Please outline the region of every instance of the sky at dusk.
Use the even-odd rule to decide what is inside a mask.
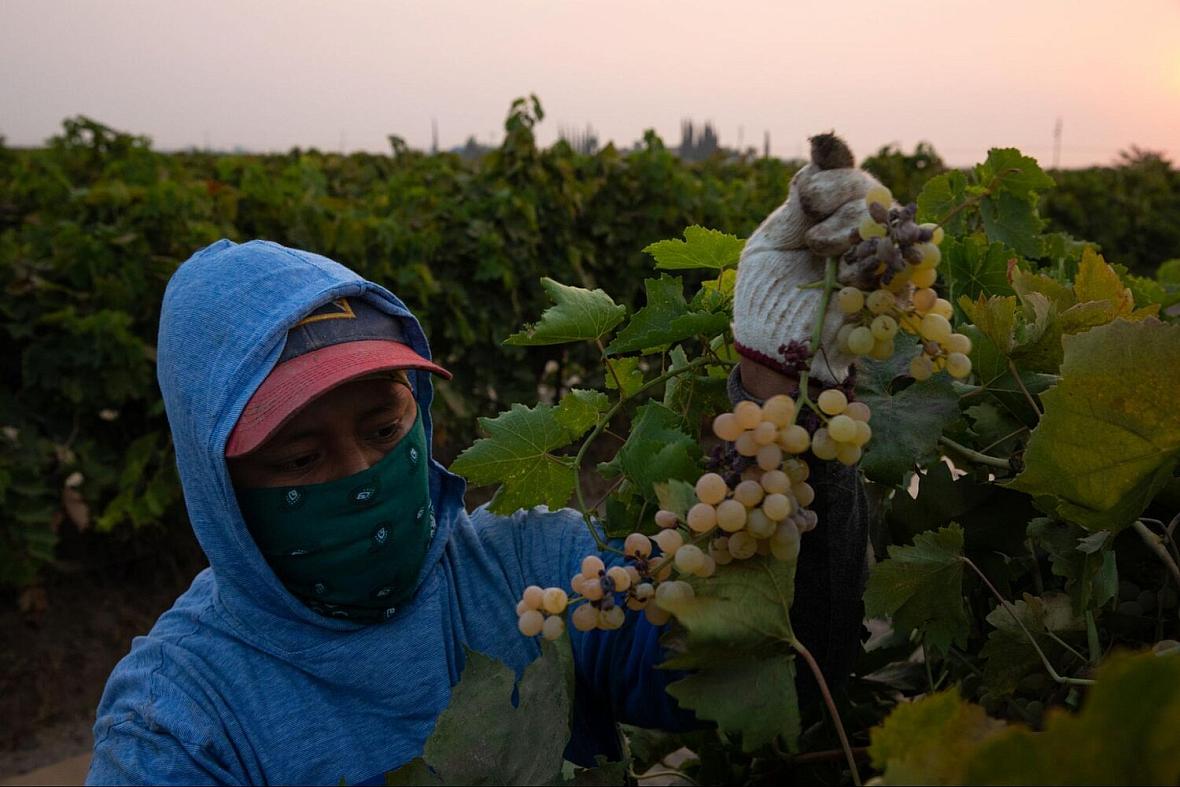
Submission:
[[[118,128],[148,135],[159,149],[209,146],[217,149],[284,150],[293,146],[388,152],[387,134],[398,134],[414,147],[429,148],[434,120],[442,148],[460,145],[472,133],[485,145],[498,139],[512,98],[535,92],[546,110],[539,140],[552,143],[561,127],[593,127],[601,140],[628,146],[652,127],[670,144],[678,142],[682,118],[713,122],[724,146],[760,146],[768,131],[773,155],[801,155],[807,135],[834,128],[863,157],[887,142],[911,147],[926,139],[952,164],[971,164],[993,146],[1016,146],[1050,165],[1056,119],[1062,122],[1060,165],[1107,163],[1131,145],[1164,152],[1180,162],[1180,1],[996,0],[765,2],[502,0],[355,1],[255,0],[0,0],[0,132],[11,145],[36,145],[59,130],[62,118],[82,113]]]

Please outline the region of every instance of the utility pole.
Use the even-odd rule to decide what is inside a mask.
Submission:
[[[768,130],[764,130],[763,151],[763,158],[770,158],[770,135]]]
[[[1059,116],[1056,120],[1053,136],[1054,140],[1053,145],[1053,150],[1052,169],[1058,169],[1059,167],[1061,142],[1063,126],[1062,118]]]
[[[436,118],[432,118],[431,126],[432,128],[432,137],[431,154],[437,154],[439,149],[438,144],[438,126]]]

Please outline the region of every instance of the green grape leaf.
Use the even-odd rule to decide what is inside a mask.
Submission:
[[[1056,708],[1047,712],[1042,733],[1015,724],[981,740],[976,750],[963,758],[965,766],[959,783],[972,784],[1084,785],[1089,784],[1147,784],[1170,785],[1180,783],[1180,757],[1176,757],[1180,726],[1180,654],[1118,653],[1106,659],[1095,674],[1096,683],[1089,691],[1080,712],[1074,716]],[[940,737],[936,729],[929,729],[926,734],[935,740]]]
[[[1037,423],[1038,414],[1033,410],[1011,370],[1006,356],[999,351],[991,340],[974,325],[959,326],[958,331],[971,338],[973,346],[971,355],[973,373],[981,388],[987,391],[994,397],[994,401],[1004,412],[1030,428]],[[1020,380],[1032,395],[1039,394],[1057,381],[1057,376],[1022,369],[1018,369]]]
[[[1079,612],[1104,605],[1117,594],[1118,574],[1113,550],[1094,550],[1084,546],[1087,531],[1078,526],[1044,517],[1031,518],[1026,529],[1029,537],[1049,555],[1052,574],[1066,579],[1066,589],[1070,596],[1075,610]],[[1109,539],[1108,531],[1097,531],[1103,534],[1103,544]]]
[[[1027,198],[1039,192],[1054,188],[1056,184],[1054,180],[1042,170],[1034,158],[1022,155],[1016,148],[993,148],[988,151],[988,158],[974,168],[979,183],[989,187],[994,179],[999,178],[996,190],[1006,192],[1018,197]]]
[[[642,250],[654,257],[657,269],[670,270],[704,268],[720,270],[737,266],[744,243],[740,238],[722,232],[693,225],[684,230],[684,240],[668,239],[650,244]]]
[[[928,464],[938,457],[938,439],[946,428],[959,419],[958,399],[947,374],[938,374],[925,381],[915,382],[896,393],[892,390],[893,380],[908,373],[909,360],[913,357],[912,343],[899,346],[893,357],[885,361],[861,360],[858,381],[858,398],[871,408],[873,436],[868,444],[860,465],[867,477],[876,482],[895,485],[902,484],[907,474],[917,465]]]
[[[580,436],[597,424],[599,417],[610,408],[610,398],[600,391],[583,389],[572,389],[562,397],[555,415],[556,421],[574,437]]]
[[[1008,280],[1009,262],[1016,254],[1002,243],[988,243],[985,238],[976,234],[960,239],[947,237],[941,245],[943,274],[949,289],[949,300],[955,304],[962,296],[974,300],[980,296],[1009,295],[1014,292]]]
[[[960,298],[958,303],[977,330],[986,336],[995,348],[1005,357],[1009,356],[1015,344],[1018,299],[1013,296],[998,296],[986,297],[981,295],[975,300]]]
[[[466,662],[459,683],[452,689],[450,702],[438,718],[433,731],[425,743],[423,756],[386,777],[389,784],[495,785],[512,784],[552,784],[560,781],[564,749],[569,739],[573,686],[572,652],[564,640],[557,643],[543,642],[541,656],[526,667],[519,684],[512,669],[499,661],[472,650],[466,650]],[[473,720],[495,720],[495,724],[473,724]],[[518,691],[519,701],[513,705],[513,693]]]
[[[731,268],[720,272],[719,276],[715,279],[705,280],[689,305],[693,311],[732,311],[732,300],[736,284],[737,273],[736,269]]]
[[[607,354],[662,350],[672,343],[698,335],[712,336],[724,331],[729,325],[729,315],[724,313],[702,312],[690,312],[682,292],[683,282],[679,277],[662,275],[657,279],[645,280],[646,303],[619,332],[607,348]]]
[[[971,430],[975,435],[977,444],[984,447],[998,455],[1008,455],[1014,452],[1022,443],[1024,424],[1009,411],[993,401],[986,401],[981,404],[969,407],[964,412],[971,423]]]
[[[693,671],[692,675],[668,685],[668,692],[701,719],[715,721],[724,733],[741,735],[742,749],[750,753],[782,736],[790,750],[795,750],[801,725],[796,694],[794,656],[790,644],[794,639],[789,616],[794,590],[794,565],[765,556],[758,556],[746,561],[736,561],[706,581],[694,582],[696,596],[675,606],[674,613],[685,631],[682,650],[661,666]]]
[[[871,731],[869,753],[873,766],[882,773],[881,783],[888,785],[942,784],[950,785],[963,783],[966,758],[977,748],[979,742],[1003,729],[1004,722],[988,718],[982,707],[963,701],[956,690],[952,689],[934,694],[929,694],[913,702],[901,703],[889,715],[882,724]]]
[[[689,509],[698,502],[693,484],[683,480],[673,479],[663,483],[654,484],[654,491],[661,509],[674,513],[683,521],[685,520]]]
[[[1050,593],[1040,598],[1027,594],[1009,607],[997,606],[985,618],[993,627],[981,652],[984,659],[984,683],[992,694],[1005,695],[1016,691],[1022,677],[1033,672],[1044,670],[1038,653],[1016,621],[1017,617],[1035,638],[1045,655],[1060,668],[1060,658],[1067,650],[1045,632],[1052,632],[1064,638],[1085,631],[1085,622],[1075,611],[1070,598],[1063,593]],[[1074,660],[1074,667],[1081,666]]]
[[[1045,222],[1038,216],[1033,198],[1021,197],[1007,191],[1001,191],[981,200],[979,207],[985,233],[990,241],[1003,243],[1025,257],[1033,258],[1040,257],[1043,252],[1043,242],[1040,234]]]
[[[1047,298],[1059,311],[1063,311],[1076,304],[1077,298],[1072,288],[1043,273],[1037,272],[1030,272],[1018,266],[1011,269],[1012,286],[1017,295],[1023,300],[1031,293],[1039,293]]]
[[[967,179],[961,171],[953,170],[934,177],[927,181],[917,200],[918,211],[917,218],[918,222],[928,222],[941,223],[945,220],[944,229],[948,235],[961,235],[966,229],[966,210],[960,210],[952,216],[952,213],[969,198]]]
[[[624,399],[635,395],[644,384],[644,371],[639,368],[640,358],[635,356],[610,358],[605,359],[605,388],[612,390],[618,390]]]
[[[563,416],[559,407],[540,404],[531,409],[519,403],[494,418],[480,418],[480,426],[489,437],[478,439],[451,464],[451,470],[476,485],[501,483],[489,505],[491,512],[504,514],[542,504],[554,509],[566,505],[573,491],[576,478],[571,458],[555,455],[552,451],[570,444],[589,428],[585,415],[575,418],[569,414],[572,406]]]
[[[685,373],[673,377],[666,382],[663,400],[664,404],[682,416],[685,422],[690,424],[699,423],[707,417],[728,410],[732,406],[728,398],[726,378],[708,373],[715,367],[706,367],[705,374]],[[670,350],[668,368],[671,372],[684,367],[689,363],[687,355],[681,345]]]
[[[964,647],[969,630],[969,624],[962,597],[963,554],[964,538],[962,529],[956,523],[936,531],[917,534],[912,546],[888,546],[889,559],[877,564],[871,572],[864,598],[867,617],[891,617],[895,629],[903,631],[921,630],[924,644],[932,649],[944,653],[953,642]]]
[[[1065,349],[1061,383],[1040,395],[1046,412],[1031,437],[1024,459],[1026,469],[1009,485],[1036,497],[1040,506],[1090,530],[1119,530],[1133,521],[1172,474],[1180,455],[1180,419],[1173,417],[1174,393],[1180,389],[1180,326],[1153,321],[1132,323],[1120,320],[1064,339]]]
[[[630,434],[618,453],[614,462],[647,500],[656,501],[655,484],[675,479],[694,482],[700,473],[699,466],[701,451],[697,441],[683,431],[681,417],[661,403],[649,402],[637,408]]]
[[[506,338],[505,344],[526,346],[559,344],[587,340],[598,341],[625,318],[627,308],[614,302],[612,298],[600,289],[591,290],[565,285],[548,278],[541,278],[541,285],[555,304],[543,312],[540,321]]]

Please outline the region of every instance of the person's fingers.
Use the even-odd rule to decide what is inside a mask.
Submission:
[[[876,180],[862,170],[849,168],[845,169],[815,171],[799,181],[798,192],[801,206],[805,214],[814,221],[820,221],[831,214],[846,203],[855,200],[862,200],[870,187],[876,184]]]
[[[809,249],[815,254],[821,256],[840,256],[852,245],[854,232],[868,213],[866,204],[860,199],[854,199],[839,207],[827,218],[807,231],[804,238]]]

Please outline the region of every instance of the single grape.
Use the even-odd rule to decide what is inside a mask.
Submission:
[[[740,456],[752,457],[756,455],[759,445],[754,438],[752,431],[744,431],[737,439],[734,444],[735,449]]]
[[[839,349],[847,351],[848,349],[848,338],[856,326],[851,324],[846,323],[838,329],[836,337],[836,344]]]
[[[763,420],[762,415],[761,408],[757,403],[748,400],[737,403],[734,408],[734,414],[739,426],[745,430],[753,429]]]
[[[730,553],[735,559],[742,560],[748,559],[752,557],[756,554],[758,547],[757,541],[753,536],[743,531],[732,534],[729,538],[728,547]]]
[[[921,313],[929,311],[934,305],[938,298],[936,291],[927,286],[919,289],[915,291],[911,298],[911,302],[915,310]]]
[[[737,501],[748,508],[752,508],[760,503],[764,495],[763,484],[756,481],[746,480],[738,484],[734,490],[733,499]]]
[[[972,344],[970,338],[964,334],[958,333],[953,333],[945,344],[946,351],[960,353],[966,355],[970,354],[972,348]]]
[[[561,637],[565,630],[565,625],[561,617],[557,616],[551,616],[544,621],[542,626],[541,633],[544,639],[551,641],[556,640]]]
[[[811,451],[817,458],[823,460],[830,460],[836,458],[837,447],[837,443],[831,436],[827,429],[822,427],[817,430],[812,439]]]
[[[583,594],[583,587],[587,580],[580,572],[571,577],[570,586],[574,593],[579,594]]]
[[[932,312],[923,317],[921,325],[921,335],[925,340],[941,343],[948,340],[952,332],[951,326],[948,320],[944,317],[938,314]]]
[[[628,556],[642,558],[646,558],[651,553],[651,544],[650,540],[647,536],[640,533],[631,533],[625,538],[623,551]]]
[[[772,541],[784,544],[796,544],[799,542],[800,532],[793,516],[780,522],[772,536]]]
[[[847,466],[855,465],[860,460],[862,453],[862,449],[857,445],[853,443],[842,443],[838,446],[836,460]]]
[[[831,388],[821,392],[817,398],[817,405],[822,412],[828,415],[837,415],[844,412],[848,405],[848,401],[846,395],[840,390],[835,388]]]
[[[754,440],[759,446],[764,446],[772,443],[776,439],[778,427],[772,421],[762,421],[752,432]]]
[[[886,289],[878,289],[869,295],[866,301],[866,304],[870,312],[875,315],[884,314],[896,306],[896,299],[893,293]]]
[[[686,518],[688,526],[691,530],[697,533],[704,533],[716,526],[717,520],[716,513],[716,509],[713,505],[706,503],[696,503],[689,511]]]
[[[855,287],[847,286],[838,291],[836,295],[838,309],[845,314],[850,315],[858,313],[864,307],[864,295],[862,291]]]
[[[591,601],[596,601],[602,598],[605,594],[602,584],[599,578],[591,579],[583,577],[583,581],[580,592],[583,597]],[[666,532],[676,532],[674,531],[663,531]]]
[[[657,544],[665,556],[674,554],[684,543],[683,535],[677,530],[663,530],[653,536],[653,539]]]
[[[853,328],[847,339],[848,349],[852,354],[859,355],[866,355],[872,350],[875,342],[870,329],[863,326]]]
[[[761,509],[755,509],[749,512],[745,528],[745,531],[748,532],[756,538],[767,538],[773,531],[776,523]]]
[[[954,312],[952,304],[944,298],[938,298],[931,310],[932,313],[940,315],[949,321],[952,317]]]
[[[810,485],[804,482],[793,485],[792,492],[800,507],[807,507],[814,501],[815,495],[814,489]]]
[[[777,428],[781,428],[790,424],[795,414],[795,403],[788,395],[780,394],[772,397],[765,402],[762,409],[764,423],[769,422]]]
[[[699,478],[695,486],[696,495],[701,502],[709,504],[715,504],[726,498],[728,487],[722,477],[716,473],[706,473]]]
[[[695,572],[695,576],[706,578],[710,577],[715,573],[717,564],[715,558],[705,553],[701,567]]]
[[[732,413],[722,413],[715,418],[712,425],[713,432],[720,439],[727,442],[733,442],[743,431],[737,421],[736,416]]]
[[[624,592],[630,588],[632,583],[632,577],[623,566],[614,566],[607,570],[607,577],[613,581],[615,592]]]
[[[972,365],[970,359],[965,354],[958,352],[951,352],[947,357],[947,370],[950,375],[957,379],[962,379],[967,377],[971,373]]]
[[[867,205],[871,205],[875,203],[887,208],[891,205],[893,199],[890,190],[886,187],[882,185],[877,185],[872,187],[867,191],[865,199]]]
[[[887,233],[887,229],[883,226],[874,221],[871,217],[866,216],[861,222],[858,227],[858,232],[860,237],[865,240],[872,238],[884,237]]]
[[[518,629],[520,633],[527,637],[535,636],[541,633],[544,623],[544,616],[539,610],[528,610],[518,618]]]
[[[630,580],[630,586],[633,586],[637,584],[641,581],[641,577],[637,568],[633,565],[626,565],[625,570]]]
[[[655,521],[658,526],[662,528],[672,528],[677,526],[679,522],[677,515],[673,512],[661,509],[656,512],[655,517]]]
[[[731,533],[739,530],[746,524],[747,510],[740,502],[731,499],[722,502],[717,508],[717,524],[723,530]]]
[[[868,422],[862,421],[856,421],[856,435],[852,441],[853,445],[860,447],[864,446],[872,438],[872,430]]]
[[[760,482],[760,486],[765,493],[783,493],[789,490],[790,484],[790,480],[787,474],[780,469],[776,469],[766,472],[763,476]],[[759,495],[759,501],[760,501],[763,495]]]
[[[861,402],[851,402],[848,406],[844,413],[854,420],[866,422],[870,421],[871,412],[870,408],[865,404]]]
[[[691,585],[684,581],[674,580],[661,583],[656,589],[655,596],[656,603],[660,606],[671,611],[676,605],[692,599],[695,594]]]
[[[878,316],[872,321],[870,329],[875,339],[880,340],[888,340],[893,338],[898,332],[898,325],[892,316],[882,314]]]
[[[844,443],[850,442],[855,438],[856,432],[856,423],[852,418],[845,414],[841,414],[830,419],[827,426],[827,430],[830,437],[837,442]]]
[[[933,268],[922,268],[911,274],[910,281],[915,287],[922,288],[931,288],[937,280],[937,271]]]
[[[933,269],[937,267],[941,260],[941,253],[938,246],[932,243],[922,243],[915,246],[922,255],[922,259],[918,267],[925,269]]]
[[[589,578],[596,578],[604,571],[605,566],[602,560],[598,556],[590,555],[583,559],[581,566],[583,575]]]
[[[634,586],[633,595],[639,600],[644,601],[651,598],[654,594],[654,586],[648,582],[643,582]]]
[[[875,339],[872,350],[868,353],[868,357],[878,360],[887,360],[894,354],[895,346],[893,339]]]
[[[516,614],[519,616],[525,612],[529,610],[529,608],[523,600],[522,600],[517,603],[516,608]]]
[[[783,459],[783,450],[777,445],[772,443],[761,447],[755,457],[756,462],[759,468],[766,471],[774,470],[780,466]]]
[[[600,629],[607,630],[614,630],[620,628],[625,621],[625,613],[622,607],[616,606],[607,609],[599,610],[597,624]]]
[[[779,433],[779,443],[787,452],[797,454],[805,452],[808,448],[810,444],[810,436],[806,429],[798,424],[794,424]]]
[[[552,615],[558,615],[565,611],[568,601],[568,597],[565,591],[558,587],[545,588],[544,594],[543,605],[544,611]]]
[[[683,573],[694,574],[702,567],[705,556],[700,548],[692,544],[686,544],[676,551],[674,561],[676,566],[679,571]]]
[[[805,462],[798,459],[790,459],[785,462],[783,467],[784,471],[793,483],[807,480],[810,475],[810,466]]]
[[[917,312],[900,315],[899,324],[899,328],[909,334],[917,334],[920,329],[921,316]]]
[[[818,516],[814,511],[808,510],[802,510],[798,512],[799,516],[797,520],[797,524],[801,533],[809,532],[815,528],[818,522]]]
[[[920,225],[921,229],[929,230],[932,233],[931,242],[936,245],[940,244],[944,236],[944,232],[941,226],[934,223],[925,223]]]
[[[654,604],[648,604],[644,609],[644,614],[650,624],[657,627],[662,626],[669,622],[671,618],[671,613]]]
[[[771,553],[777,559],[784,562],[793,562],[797,559],[800,548],[800,534],[797,526],[791,519],[781,522],[770,540]]]
[[[782,562],[790,564],[797,560],[799,549],[799,545],[785,545],[779,544],[773,541],[768,541],[771,555],[776,559]]]
[[[767,496],[763,502],[761,510],[767,518],[776,522],[784,519],[790,515],[792,510],[792,505],[789,497],[785,494],[775,493]]]
[[[528,610],[537,610],[541,608],[544,600],[544,589],[536,585],[530,585],[523,590],[522,597],[522,601]]]
[[[922,353],[911,360],[909,372],[914,379],[920,382],[928,379],[932,376],[934,369],[930,358],[926,354]]]

